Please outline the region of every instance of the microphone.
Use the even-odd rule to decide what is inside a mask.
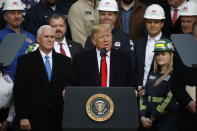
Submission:
[[[102,58],[106,56],[106,52],[107,52],[105,48],[102,48],[100,52],[100,54],[101,58]]]

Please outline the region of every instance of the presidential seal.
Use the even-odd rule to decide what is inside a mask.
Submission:
[[[114,109],[114,105],[112,99],[108,96],[104,94],[94,94],[96,95],[92,95],[88,100],[86,104],[86,111],[89,117],[93,120],[98,122],[102,122],[107,120],[112,116]]]

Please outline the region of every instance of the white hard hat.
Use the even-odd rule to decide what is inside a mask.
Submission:
[[[193,2],[187,2],[180,10],[180,16],[197,16],[197,3]]]
[[[98,8],[97,9],[101,11],[118,11],[118,5],[116,1],[117,0],[101,0],[98,5]]]
[[[6,0],[3,7],[3,11],[10,10],[24,10],[25,9],[25,5],[23,4],[21,0]]]
[[[149,19],[157,19],[158,20],[165,19],[165,13],[163,9],[160,5],[156,4],[151,4],[153,5],[148,6],[145,12],[144,18]]]

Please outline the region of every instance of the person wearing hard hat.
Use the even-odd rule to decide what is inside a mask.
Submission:
[[[163,10],[164,8],[166,18],[165,20],[165,24],[163,28],[163,33],[168,36],[170,36],[172,34],[176,34],[181,33],[181,27],[180,16],[179,18],[180,14],[180,11],[181,9],[188,0],[167,0],[168,4],[163,5]]]
[[[15,72],[17,63],[17,58],[22,55],[25,54],[26,51],[31,44],[35,42],[35,39],[33,35],[28,32],[27,32],[21,27],[22,21],[23,23],[23,18],[24,6],[21,0],[6,0],[3,7],[3,15],[4,19],[6,22],[6,26],[4,29],[0,30],[0,45],[5,36],[11,33],[18,33],[26,34],[26,38],[22,45],[22,46],[16,55],[16,56],[10,65],[3,67],[3,72],[11,78],[11,81],[14,81],[15,76]],[[11,123],[13,119],[14,115],[13,107],[11,104],[10,108],[10,112],[7,118],[3,119],[6,120],[2,122],[1,128],[4,129],[8,127],[9,123]],[[2,118],[1,115],[0,117]],[[15,44],[14,42],[13,44]],[[9,50],[8,51],[9,53]]]
[[[23,45],[17,55],[17,57],[24,54],[26,51],[26,50],[30,44],[35,42],[35,37],[30,33],[24,30],[23,29],[21,25],[23,21],[24,4],[20,1],[22,0],[6,0],[4,5],[3,8],[4,18],[6,22],[6,27],[4,29],[0,30],[0,44],[1,42],[7,34],[12,33],[22,33],[27,35],[27,36],[23,44]],[[8,73],[12,80],[14,80],[14,76],[16,64],[16,60],[14,60],[12,64],[4,69],[5,72]]]
[[[98,1],[99,0],[78,0],[72,5],[68,13],[68,23],[70,27],[72,39],[74,41],[82,44],[83,48],[85,44],[85,42],[87,38],[91,33],[91,28],[95,25],[99,23],[99,13],[97,9]]]
[[[165,14],[163,9],[160,5],[156,4],[151,4],[153,5],[148,6],[145,12],[144,16],[146,29],[147,31],[147,35],[143,37],[138,40],[134,41],[134,46],[136,61],[136,69],[138,76],[138,85],[144,87],[146,83],[148,74],[151,69],[152,69],[151,67],[153,59],[154,53],[153,51],[155,43],[160,39],[165,37],[162,33],[162,31],[161,31],[164,25]]]
[[[153,61],[154,61],[153,69],[154,70],[149,73],[145,87],[145,93],[140,98],[140,120],[144,128],[149,128],[150,131],[177,131],[177,121],[178,115],[177,111],[178,109],[178,105],[171,91],[170,79],[173,71],[173,56],[174,48],[172,42],[168,39],[161,39],[155,43],[154,50],[155,54],[154,55]]]
[[[195,21],[197,21],[197,3],[193,2],[187,2],[183,7],[181,10],[180,17],[181,15],[180,19],[181,17],[181,27],[182,33],[187,34],[192,34],[192,26]]]
[[[112,46],[113,48],[122,50],[127,51],[130,53],[134,60],[133,53],[133,43],[131,39],[130,41],[129,35],[122,31],[117,28],[116,29],[117,15],[119,10],[118,7],[116,0],[101,0],[99,3],[98,8],[99,12],[99,16],[100,24],[110,24],[112,28],[113,43]],[[89,36],[86,41],[85,45],[85,49],[94,48],[94,44],[93,44],[91,36]]]

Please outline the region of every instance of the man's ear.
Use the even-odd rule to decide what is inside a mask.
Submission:
[[[94,45],[95,47],[96,45],[96,43],[95,38],[92,34],[91,39],[91,40]]]
[[[39,44],[40,40],[39,36],[36,37],[36,38],[36,39]]]

